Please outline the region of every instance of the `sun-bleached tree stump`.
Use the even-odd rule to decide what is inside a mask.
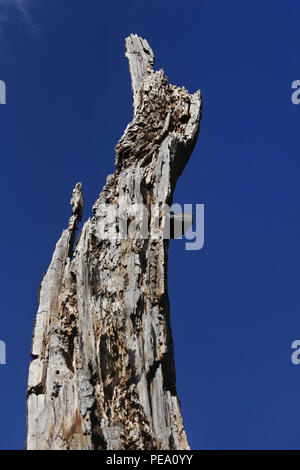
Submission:
[[[51,263],[40,287],[38,311],[33,335],[32,356],[29,373],[27,416],[27,449],[188,449],[176,388],[172,338],[170,326],[167,276],[168,240],[154,235],[163,232],[165,218],[153,213],[152,206],[171,205],[176,181],[184,168],[196,142],[201,114],[201,95],[199,91],[192,95],[185,89],[169,84],[163,70],[153,71],[154,55],[147,41],[134,34],[126,39],[126,50],[132,82],[134,117],[116,146],[116,171],[109,177],[93,208],[94,216],[84,224],[75,248],[74,243],[76,230],[82,215],[83,201],[81,183],[75,186],[71,202],[72,215],[56,246]],[[142,204],[147,208],[149,236],[145,239],[137,238],[129,234],[126,238],[105,238],[103,234],[111,221],[105,207],[119,207],[123,204],[128,208],[135,204]]]

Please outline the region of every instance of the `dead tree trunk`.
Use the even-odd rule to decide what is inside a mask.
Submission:
[[[27,415],[27,449],[188,449],[176,388],[172,337],[170,327],[167,281],[167,263],[168,241],[160,236],[164,229],[165,218],[154,213],[153,206],[161,208],[166,204],[171,205],[175,184],[193,149],[198,133],[201,114],[201,96],[199,90],[191,96],[186,90],[169,84],[163,70],[153,71],[154,55],[147,41],[134,34],[126,39],[126,50],[132,82],[134,116],[116,147],[116,171],[109,177],[93,208],[94,216],[85,223],[74,251],[73,246],[78,222],[81,218],[83,202],[80,182],[73,191],[71,219],[56,246],[50,266],[40,286],[39,305],[33,336],[32,357],[29,373]],[[119,208],[123,204],[128,211],[127,227],[129,232],[126,238],[104,236],[111,222],[108,208]],[[130,223],[134,218],[129,209],[137,203],[147,207],[147,225],[149,232],[146,238],[135,237],[130,230]]]

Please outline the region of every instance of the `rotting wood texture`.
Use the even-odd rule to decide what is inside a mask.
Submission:
[[[168,241],[156,235],[163,232],[165,217],[158,217],[152,210],[153,206],[171,205],[176,181],[184,168],[196,142],[201,114],[201,93],[189,94],[187,90],[169,84],[163,70],[153,71],[154,55],[147,41],[134,34],[126,38],[126,56],[129,62],[133,95],[133,117],[116,147],[115,172],[107,178],[107,182],[93,207],[94,216],[85,222],[74,249],[75,232],[82,215],[83,201],[81,182],[75,186],[71,202],[72,212],[68,227],[63,232],[55,248],[51,263],[42,281],[39,294],[39,306],[33,334],[32,357],[29,373],[27,415],[27,449],[108,449],[112,450],[155,449],[188,449],[176,388],[172,338],[170,325],[167,277]],[[145,239],[136,238],[130,234],[124,239],[103,237],[103,228],[109,226],[107,207],[119,207],[122,203],[127,207],[142,204],[147,207],[149,236]]]

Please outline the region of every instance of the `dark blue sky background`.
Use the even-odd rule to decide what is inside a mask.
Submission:
[[[156,55],[156,68],[163,67],[171,83],[186,86],[191,93],[200,88],[203,94],[203,117],[197,146],[177,186],[175,203],[205,203],[205,247],[200,251],[184,251],[184,241],[173,241],[170,246],[169,286],[179,394],[181,399],[185,426],[191,447],[197,449],[300,449],[300,368],[291,363],[291,342],[300,338],[300,251],[300,176],[299,139],[300,107],[291,103],[291,82],[300,78],[299,1],[249,1],[229,0],[161,1],[23,0],[26,11],[8,7],[0,0],[0,78],[7,84],[7,106],[0,105],[1,205],[1,302],[0,339],[7,343],[7,365],[0,365],[0,449],[25,448],[25,395],[33,321],[37,307],[37,293],[42,274],[47,269],[56,242],[67,223],[70,212],[69,201],[74,183],[83,181],[85,201],[84,219],[91,215],[91,207],[113,167],[115,145],[132,116],[130,81],[127,62],[124,56],[124,38],[133,32],[147,38]]]

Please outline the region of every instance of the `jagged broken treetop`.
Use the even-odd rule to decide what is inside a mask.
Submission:
[[[167,282],[168,240],[152,236],[157,232],[157,218],[152,209],[153,205],[171,205],[173,194],[177,179],[189,158],[197,138],[201,113],[201,96],[199,91],[192,95],[186,90],[169,84],[163,70],[153,71],[154,55],[147,41],[134,34],[126,39],[126,50],[132,82],[134,117],[116,146],[116,171],[109,177],[93,208],[94,216],[85,222],[74,250],[75,233],[82,213],[82,192],[80,183],[74,188],[72,200],[72,215],[55,248],[50,266],[41,283],[38,308],[33,337],[32,358],[29,371],[27,417],[27,449],[187,449],[188,445],[183,425],[176,385]],[[149,237],[142,239],[128,236],[124,239],[104,237],[105,228],[112,224],[105,206],[129,208],[141,203],[148,208]],[[160,217],[158,230],[163,232],[165,219]]]

